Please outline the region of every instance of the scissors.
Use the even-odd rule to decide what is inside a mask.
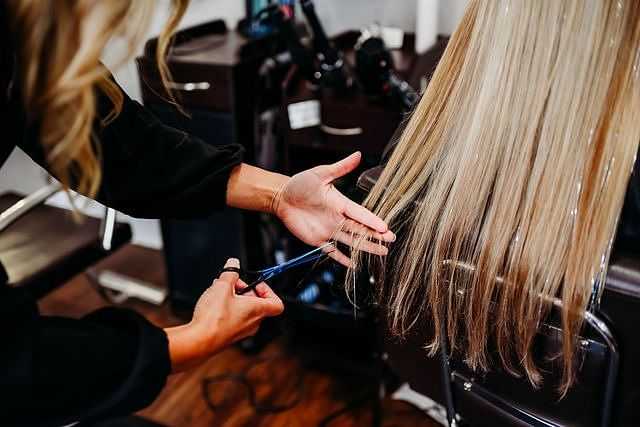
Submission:
[[[236,267],[224,267],[221,272],[231,272],[238,273],[243,280],[248,283],[247,287],[236,291],[236,294],[241,295],[254,290],[259,283],[269,280],[295,267],[318,260],[328,255],[331,251],[325,252],[326,249],[335,245],[330,242],[290,260],[275,266],[256,271],[246,270]]]

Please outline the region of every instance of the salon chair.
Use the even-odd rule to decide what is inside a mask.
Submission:
[[[26,288],[34,298],[39,298],[61,285],[94,263],[115,251],[131,239],[131,230],[128,224],[115,222],[115,211],[107,209],[103,220],[87,217],[78,222],[70,211],[43,204],[49,197],[62,190],[59,183],[54,182],[25,197],[12,193],[0,194],[0,255],[0,259],[8,277],[8,285]]]
[[[554,301],[554,309],[539,334],[533,349],[545,371],[543,386],[535,390],[525,378],[518,378],[497,369],[487,374],[478,374],[471,371],[456,354],[450,355],[444,347],[436,357],[429,357],[424,349],[424,344],[431,334],[446,334],[445,330],[435,331],[428,321],[422,321],[412,335],[401,341],[385,333],[384,344],[391,369],[414,390],[430,398],[446,408],[449,425],[505,427],[544,426],[640,426],[640,341],[637,336],[640,323],[640,254],[627,251],[614,252],[612,256],[604,291],[599,308],[586,316],[586,325],[580,339],[580,368],[577,381],[564,398],[560,399],[557,389],[561,373],[547,357],[558,352],[561,344],[558,311],[560,301]],[[357,186],[365,192],[370,191],[383,169],[379,167],[363,172]],[[474,267],[456,264],[455,268],[468,269]]]

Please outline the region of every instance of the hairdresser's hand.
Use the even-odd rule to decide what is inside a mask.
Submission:
[[[239,278],[237,273],[226,272],[221,274],[203,294],[197,302],[191,322],[185,325],[166,329],[173,370],[175,372],[184,370],[200,363],[215,353],[240,340],[256,333],[262,320],[266,317],[277,316],[284,310],[283,301],[264,283],[258,285],[254,291],[243,295],[237,295],[235,290],[248,286]],[[240,267],[238,259],[229,259],[224,267]]]
[[[356,236],[365,234],[384,242],[391,242],[396,238],[382,220],[368,210],[344,196],[332,185],[333,181],[353,171],[360,164],[361,156],[358,152],[334,164],[319,166],[300,173],[290,178],[277,196],[274,205],[274,212],[294,235],[309,245],[319,246],[333,239],[351,246]],[[381,244],[366,241],[361,244],[361,249],[377,255],[387,255],[387,248]],[[345,266],[350,266],[351,260],[336,249],[328,255]]]

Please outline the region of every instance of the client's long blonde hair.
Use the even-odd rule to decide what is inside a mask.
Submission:
[[[39,138],[53,173],[67,187],[72,186],[81,193],[92,196],[97,193],[101,179],[101,168],[98,149],[93,133],[96,117],[96,90],[100,90],[109,97],[113,105],[112,113],[99,118],[107,122],[120,112],[124,95],[109,78],[107,70],[100,65],[100,57],[108,41],[115,36],[122,36],[128,41],[130,48],[124,60],[133,55],[133,49],[141,40],[155,4],[154,0],[8,0],[6,5],[17,59],[17,82],[31,126],[39,126]],[[170,77],[164,58],[171,37],[188,4],[188,0],[173,0],[173,9],[169,19],[159,38],[156,54],[160,73],[165,84]]]
[[[575,377],[576,340],[595,285],[604,281],[611,244],[640,139],[640,2],[612,0],[472,0],[413,116],[409,120],[397,146],[365,205],[401,232],[402,239],[392,249],[392,256],[381,264],[379,297],[387,307],[391,331],[403,335],[423,316],[432,321],[436,330],[445,324],[450,348],[462,354],[473,369],[489,369],[488,343],[495,342],[502,365],[512,372],[525,372],[532,383],[538,384],[542,377],[532,357],[532,342],[555,297],[562,298],[563,368],[562,390],[566,392]],[[441,345],[437,333],[427,346],[433,352]],[[451,267],[460,263],[473,267],[473,274]],[[356,269],[364,255],[356,253]]]

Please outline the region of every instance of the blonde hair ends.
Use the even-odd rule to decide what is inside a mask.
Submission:
[[[155,4],[152,0],[122,0],[106,1],[84,0],[8,0],[7,6],[16,49],[18,79],[23,103],[31,125],[38,125],[40,133],[39,137],[53,174],[68,188],[72,187],[84,195],[93,196],[97,194],[101,180],[101,167],[98,144],[93,133],[96,116],[96,90],[102,91],[111,101],[114,109],[105,117],[101,117],[103,125],[115,118],[122,108],[123,94],[100,63],[100,58],[106,45],[113,36],[120,36],[127,40],[130,48],[122,61],[132,57],[135,47],[142,39]],[[159,39],[157,56],[163,82],[167,82],[169,74],[164,60],[169,41],[187,6],[189,0],[173,0],[173,12]]]
[[[431,320],[436,330],[445,325],[451,350],[463,354],[470,367],[483,371],[489,369],[488,342],[494,342],[502,365],[512,373],[524,372],[535,386],[543,380],[531,353],[533,341],[554,297],[562,299],[563,375],[560,389],[565,394],[575,379],[576,341],[595,285],[604,283],[611,245],[640,140],[640,2],[615,0],[490,0],[472,0],[417,108],[410,119],[382,175],[364,204],[398,230],[404,238],[394,244],[392,260],[369,260],[379,277],[378,297],[386,304],[390,329],[400,336],[408,332],[422,315]],[[364,254],[355,250],[353,275],[367,260]],[[471,275],[449,266],[461,262],[474,267]],[[437,334],[426,344],[432,353],[441,345]]]

